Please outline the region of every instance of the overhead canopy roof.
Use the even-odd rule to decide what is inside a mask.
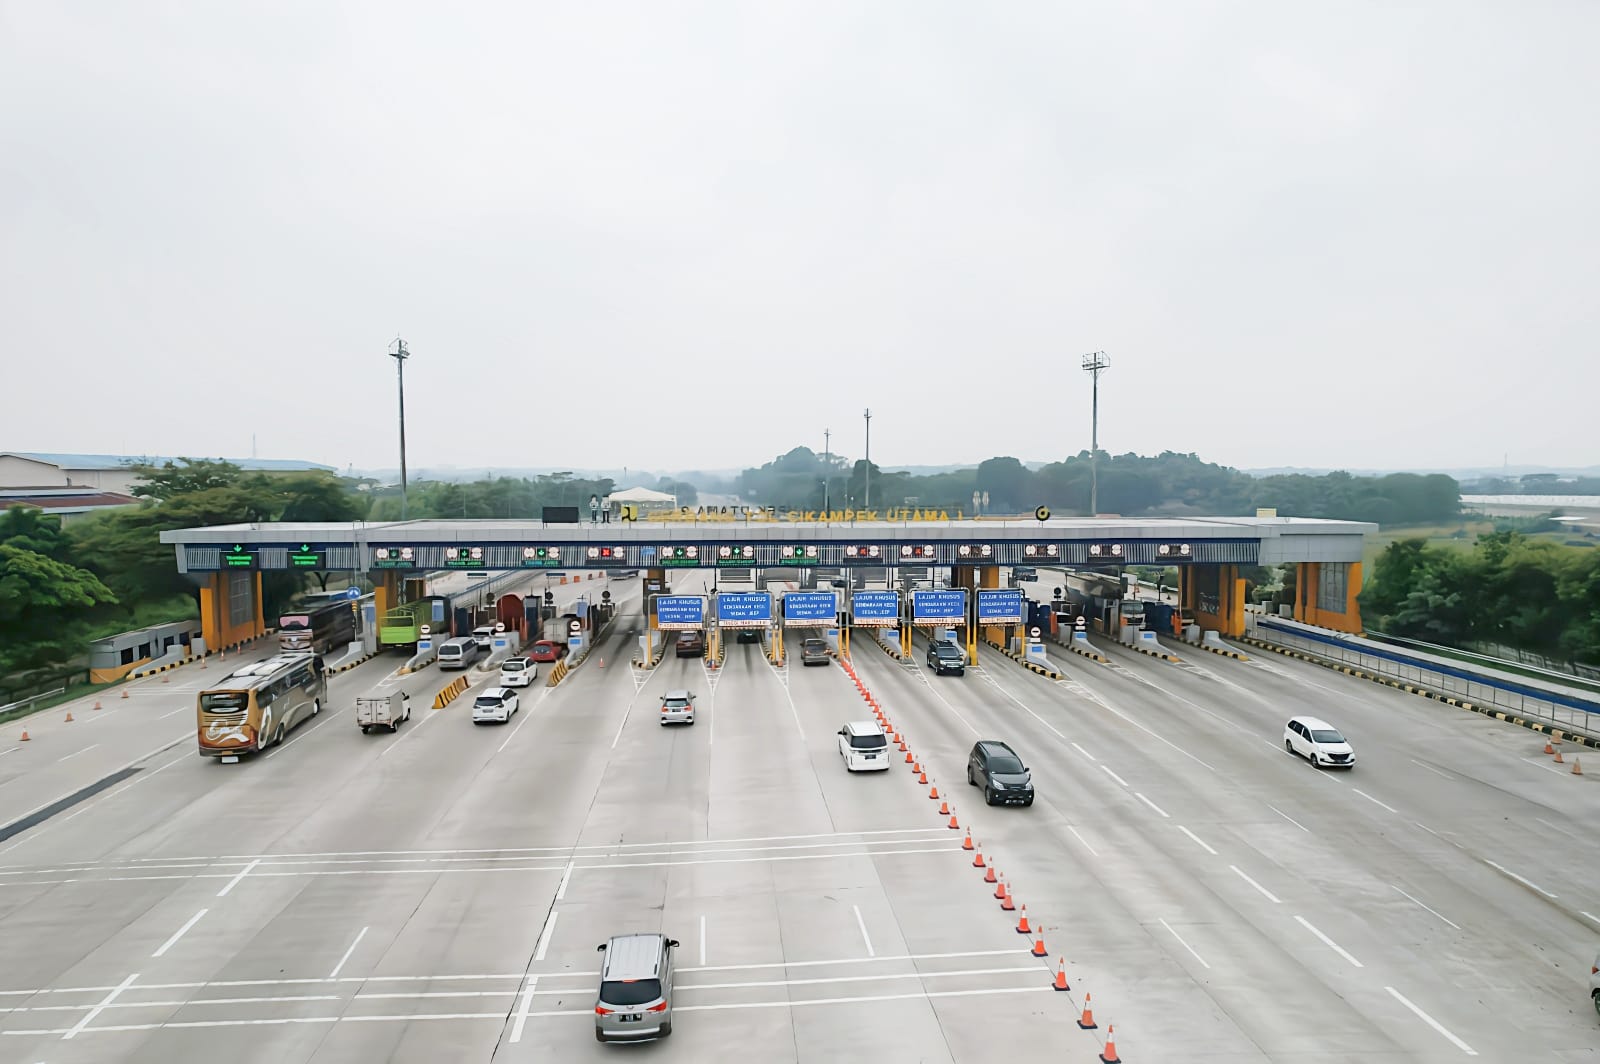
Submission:
[[[640,486],[613,492],[607,497],[613,502],[664,503],[671,503],[676,502],[676,496]]]

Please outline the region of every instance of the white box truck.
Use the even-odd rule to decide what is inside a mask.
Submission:
[[[410,719],[409,696],[403,692],[383,694],[376,694],[359,697],[356,701],[357,723],[364,734],[377,727],[386,727],[392,732],[397,730],[400,723]]]

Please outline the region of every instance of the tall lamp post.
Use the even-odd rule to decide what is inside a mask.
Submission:
[[[1098,382],[1100,375],[1110,366],[1104,351],[1083,355],[1082,369],[1091,374],[1093,382],[1091,462],[1091,486],[1090,517],[1095,516],[1098,512],[1097,487],[1098,426]]]
[[[869,408],[864,411],[865,425],[865,456],[863,509],[870,509],[870,423],[872,415]]]
[[[404,380],[403,373],[404,363],[410,356],[403,339],[396,339],[394,351],[389,352],[389,356],[396,360],[399,392],[399,422],[400,472],[402,492],[402,520],[407,519],[408,507],[408,494],[405,431]]]
[[[825,441],[824,488],[824,522],[828,521],[830,498],[831,464],[831,430],[826,427],[824,431]]]

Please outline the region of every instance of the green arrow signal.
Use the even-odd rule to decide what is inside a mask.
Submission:
[[[309,544],[302,544],[301,551],[305,552],[310,550]]]
[[[236,544],[233,549],[235,553],[243,551],[243,545]]]

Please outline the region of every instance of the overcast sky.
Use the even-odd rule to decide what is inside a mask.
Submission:
[[[1060,458],[1089,446],[1090,385],[1081,355],[1103,349],[1100,445],[1113,453],[1182,450],[1231,465],[1384,467],[1594,463],[1600,369],[1600,212],[1597,202],[1600,6],[1591,2],[1259,3],[517,3],[0,3],[0,317],[5,387],[0,450],[235,455],[294,458],[370,467],[396,464],[394,337],[406,338],[408,449],[411,465],[715,468],[757,464],[799,443],[860,456],[865,406],[872,407],[872,458],[884,465]]]

